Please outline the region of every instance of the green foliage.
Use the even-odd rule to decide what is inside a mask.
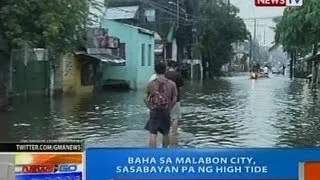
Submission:
[[[233,56],[233,50],[231,44],[237,42],[245,40],[249,37],[249,33],[246,28],[244,21],[237,15],[239,9],[232,5],[229,5],[222,0],[211,1],[205,0],[200,0],[200,18],[197,27],[199,28],[198,33],[200,44],[200,51],[202,55],[203,60],[209,63],[209,70],[213,72],[219,71],[221,66],[229,61]]]
[[[87,24],[85,24],[89,27],[96,26],[100,24],[101,16],[105,11],[105,7],[108,6],[106,5],[112,1],[113,0],[105,0],[105,1],[103,4],[101,1],[95,0],[90,0],[90,5],[91,9],[87,18]]]
[[[3,37],[8,40],[11,48],[22,48],[26,47],[30,48],[41,47],[51,49],[57,52],[62,53],[75,48],[77,44],[79,44],[83,36],[83,32],[88,14],[90,0],[3,0],[0,5],[1,6],[0,17],[1,22],[0,27]]]
[[[275,36],[275,42],[283,45],[284,50],[289,53],[297,49],[299,53],[305,54],[305,50],[310,50],[313,44],[316,44],[320,42],[320,0],[309,0],[304,2],[304,5],[301,7],[289,7],[284,10],[283,17],[278,19],[273,20],[277,23],[275,30],[276,35]]]

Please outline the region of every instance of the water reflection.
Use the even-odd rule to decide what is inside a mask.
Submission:
[[[286,125],[282,124],[277,124],[280,130],[282,130],[279,143],[278,141],[278,145],[284,145],[289,146],[294,143],[298,147],[307,147],[305,146],[313,147],[319,145],[319,129],[320,129],[319,125],[320,121],[319,114],[319,101],[317,97],[317,92],[311,91],[308,85],[306,84],[302,86],[302,90],[300,91],[295,90],[287,89],[289,95],[290,101],[287,102],[287,106],[290,106],[290,111],[287,111],[282,117],[288,116],[292,118],[286,118]]]
[[[320,119],[318,92],[311,91],[305,82],[297,80],[292,81],[282,76],[275,76],[268,79],[250,80],[247,75],[205,81],[201,83],[193,82],[187,83],[183,91],[182,106],[183,119],[181,121],[181,132],[178,138],[181,147],[281,147],[304,146],[318,146],[320,141],[319,124]],[[148,112],[142,100],[144,96],[143,92],[137,91],[109,91],[98,94],[58,98],[49,100],[41,96],[34,96],[27,99],[17,98],[14,103],[15,111],[7,114],[0,114],[1,123],[0,130],[0,140],[35,139],[84,139],[91,146],[147,146],[149,134],[142,129],[148,117]]]

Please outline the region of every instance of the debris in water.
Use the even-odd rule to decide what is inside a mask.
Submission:
[[[32,126],[30,124],[20,123],[18,124],[14,124],[14,127],[22,126],[23,127],[27,127]]]

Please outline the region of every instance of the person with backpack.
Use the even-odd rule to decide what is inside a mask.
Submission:
[[[150,111],[150,117],[145,127],[150,133],[150,139],[149,146],[153,148],[157,148],[157,136],[159,131],[163,135],[163,139],[162,144],[163,144],[163,148],[167,148],[169,145],[169,137],[171,122],[171,118],[170,114],[171,110],[174,106],[177,100],[178,92],[175,83],[169,79],[165,78],[166,69],[166,65],[164,63],[160,63],[155,65],[155,71],[157,75],[155,79],[150,82],[147,87],[147,92],[145,102]]]

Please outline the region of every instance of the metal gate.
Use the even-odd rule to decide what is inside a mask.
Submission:
[[[48,93],[49,86],[50,82],[49,70],[48,51],[44,49],[29,49],[25,50],[13,50],[11,53],[11,69],[10,73],[11,79],[10,85],[13,93],[31,93],[35,92],[40,93]]]

